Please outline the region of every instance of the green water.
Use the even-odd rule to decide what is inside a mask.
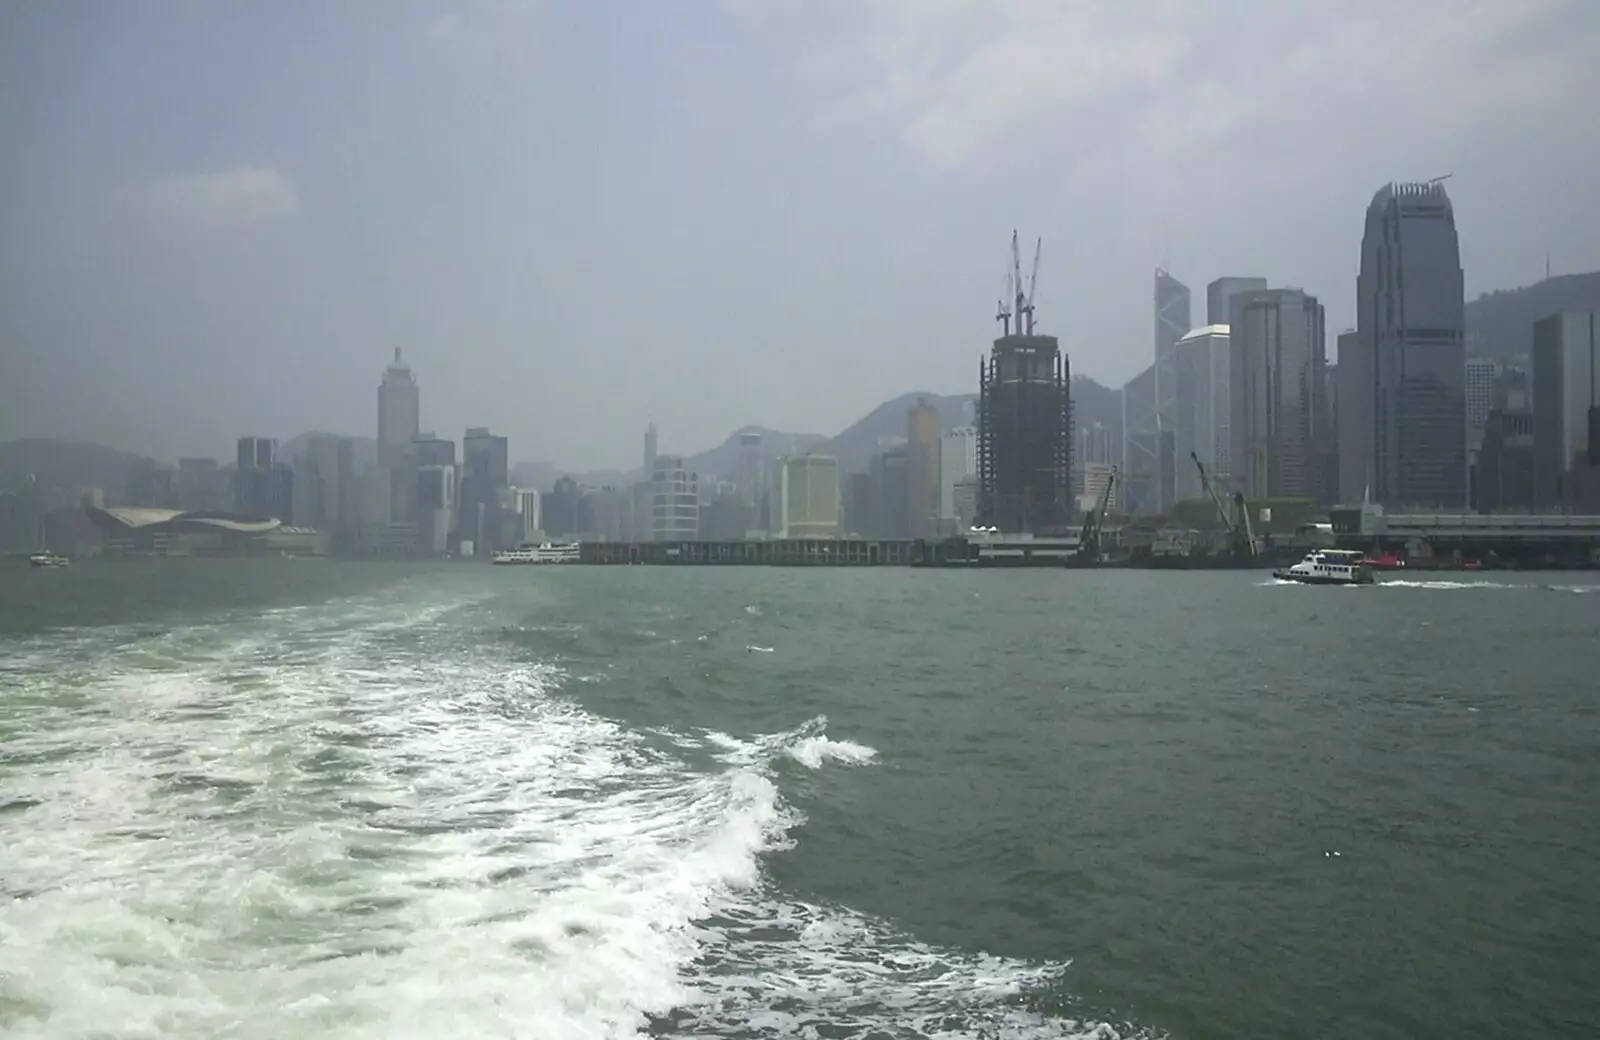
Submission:
[[[1323,589],[1276,584],[1250,573],[919,572],[910,570],[418,567],[300,562],[162,561],[0,574],[0,970],[0,1025],[16,1036],[908,1037],[921,1036],[1426,1037],[1595,1035],[1600,939],[1600,683],[1600,590],[1576,575]]]

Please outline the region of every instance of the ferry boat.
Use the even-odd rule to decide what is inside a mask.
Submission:
[[[1373,571],[1363,560],[1363,554],[1358,551],[1329,549],[1321,549],[1308,554],[1303,560],[1286,569],[1275,569],[1272,573],[1276,579],[1316,585],[1365,585],[1374,583]]]
[[[49,551],[40,551],[29,556],[30,567],[43,568],[63,568],[70,566],[70,561],[67,556]]]
[[[527,545],[520,546],[515,549],[498,552],[491,557],[492,563],[498,565],[517,565],[575,563],[580,562],[580,543],[576,542],[557,544],[546,542],[537,546]]]

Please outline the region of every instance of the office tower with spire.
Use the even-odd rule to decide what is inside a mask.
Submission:
[[[408,453],[412,442],[420,431],[420,409],[418,385],[411,370],[402,359],[401,349],[396,346],[392,362],[385,371],[378,392],[378,448],[380,461],[401,457]]]
[[[1055,337],[1035,333],[1035,291],[1040,245],[1036,246],[1032,275],[1026,289],[1022,286],[1017,238],[1014,231],[1007,297],[1001,301],[996,318],[1002,327],[1002,336],[994,341],[989,358],[980,362],[978,418],[978,524],[997,527],[1004,532],[1050,533],[1064,529],[1071,523],[1074,497],[1072,475],[1073,425],[1068,362]]]

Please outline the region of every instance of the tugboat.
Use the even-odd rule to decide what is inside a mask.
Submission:
[[[1371,585],[1375,580],[1371,568],[1364,562],[1362,552],[1349,550],[1323,549],[1312,552],[1300,562],[1286,569],[1275,569],[1272,573],[1276,579],[1316,585]]]

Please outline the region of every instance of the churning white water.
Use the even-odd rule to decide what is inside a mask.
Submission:
[[[763,878],[762,855],[785,847],[799,821],[775,783],[780,758],[810,769],[878,768],[875,749],[826,733],[823,718],[774,735],[641,734],[582,710],[559,667],[520,659],[484,635],[485,602],[435,602],[413,589],[405,595],[234,615],[182,630],[153,625],[66,631],[0,643],[0,1035],[15,1038],[601,1038],[653,1036],[1065,1036],[1072,1027],[1023,1011],[1014,995],[1060,970],[927,947],[883,922],[785,897]]]

